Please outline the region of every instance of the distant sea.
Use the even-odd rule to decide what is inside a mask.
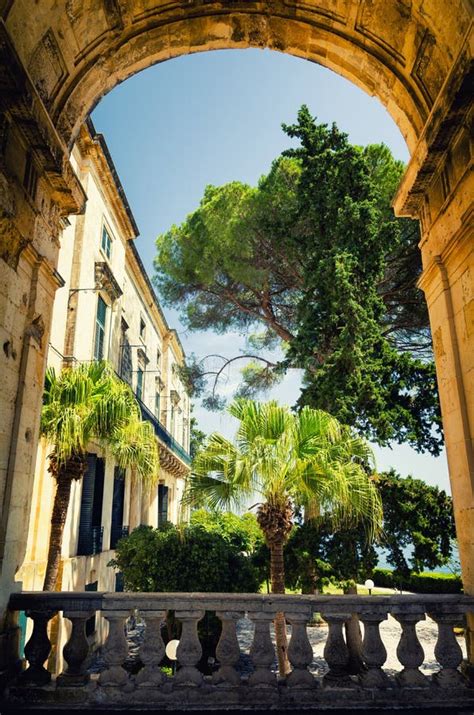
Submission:
[[[377,566],[378,568],[389,569],[393,569],[392,565],[387,562],[387,552],[383,549],[377,549],[379,556],[379,560]],[[454,543],[451,561],[452,565],[456,565],[460,573],[459,560],[459,554],[457,544]],[[449,566],[441,566],[431,571],[427,569],[425,573],[435,572],[442,573],[453,573],[453,568],[449,568]],[[411,547],[407,547],[404,551],[405,556],[408,561],[412,551]]]

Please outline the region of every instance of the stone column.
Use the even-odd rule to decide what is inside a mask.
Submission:
[[[428,614],[438,625],[438,637],[435,649],[435,656],[442,669],[433,675],[433,680],[442,687],[455,688],[466,684],[465,680],[458,669],[462,661],[462,651],[457,641],[453,628],[457,624],[462,620],[462,616],[458,613],[441,613],[436,611]]]
[[[343,634],[343,624],[350,618],[350,614],[340,614],[322,613],[322,617],[328,624],[328,635],[324,650],[324,657],[329,667],[329,672],[325,675],[323,680],[325,685],[333,687],[335,686],[349,687],[354,684],[347,672],[347,664],[349,660],[349,652]]]
[[[429,682],[425,675],[420,672],[419,667],[424,663],[424,651],[418,638],[416,631],[416,623],[421,620],[425,620],[425,616],[424,612],[413,612],[407,613],[402,608],[393,610],[392,614],[400,623],[402,627],[402,634],[397,649],[397,658],[404,667],[402,671],[396,675],[397,682],[403,687],[425,687],[429,686]]]
[[[277,686],[277,681],[276,674],[271,671],[271,667],[275,661],[276,653],[270,635],[270,624],[273,622],[274,614],[261,612],[249,612],[248,615],[255,627],[253,642],[250,650],[250,654],[255,670],[251,675],[248,682],[252,686]]]
[[[182,631],[177,653],[177,657],[180,667],[175,677],[175,682],[180,685],[195,686],[200,686],[204,678],[196,666],[202,655],[202,648],[199,639],[197,630],[198,622],[203,618],[205,611],[200,611],[176,611],[175,614],[177,619],[181,621],[182,625]]]
[[[44,666],[44,664],[51,650],[51,643],[48,636],[48,623],[54,614],[53,612],[41,611],[30,611],[26,614],[32,619],[34,624],[31,636],[25,647],[25,657],[29,664],[28,668],[20,674],[19,681],[23,684],[29,684],[41,686],[50,682],[51,675]]]
[[[237,621],[244,616],[243,612],[223,611],[217,611],[216,614],[221,621],[222,625],[222,630],[218,645],[216,649],[216,655],[221,665],[219,669],[213,676],[213,682],[218,683],[224,682],[232,685],[239,685],[241,681],[240,676],[235,667],[239,661],[240,653],[240,649],[237,637],[236,628]]]
[[[363,660],[368,669],[359,675],[359,679],[363,687],[372,688],[384,688],[390,686],[390,682],[386,674],[382,668],[387,658],[387,652],[380,635],[380,623],[387,618],[386,614],[370,613],[360,614],[360,619],[364,625],[363,652]]]
[[[127,610],[112,610],[101,612],[109,623],[109,631],[108,636],[103,648],[104,658],[107,668],[99,674],[99,685],[118,687],[126,685],[129,679],[128,674],[122,666],[128,654],[128,645],[125,633],[125,621],[131,613]]]
[[[165,647],[161,633],[161,624],[166,615],[166,611],[162,610],[156,611],[147,611],[145,618],[146,625],[144,642],[140,650],[139,656],[145,667],[139,672],[136,678],[137,685],[142,686],[160,686],[166,679],[159,666],[165,654]]]
[[[420,244],[424,271],[418,285],[424,292],[428,306],[448,463],[464,589],[467,594],[474,595],[474,254],[474,175],[472,171],[472,27],[467,33],[448,80],[444,83],[414,152],[394,202],[396,214],[420,219],[422,232]],[[474,613],[468,616],[467,641],[468,657],[474,674]]]
[[[72,629],[70,637],[63,649],[63,655],[66,662],[67,666],[57,680],[57,684],[63,686],[82,686],[88,682],[90,675],[86,673],[86,661],[89,654],[90,647],[86,635],[86,621],[95,614],[95,611],[86,612],[82,611],[66,611],[62,614],[72,622]]]
[[[308,670],[308,666],[313,662],[313,650],[308,638],[307,629],[307,623],[311,616],[299,613],[294,613],[288,612],[285,617],[290,621],[292,628],[291,638],[288,649],[288,656],[293,669],[286,679],[287,684],[293,687],[297,686],[311,688],[315,686],[316,682],[312,674]]]

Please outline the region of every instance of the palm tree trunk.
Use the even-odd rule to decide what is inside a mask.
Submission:
[[[271,544],[270,551],[271,587],[272,593],[281,594],[285,594],[285,581],[283,551],[284,545],[282,540]],[[287,654],[288,649],[288,645],[286,629],[286,620],[283,612],[277,612],[274,622],[278,664],[280,676],[285,676],[289,673],[291,669]]]
[[[57,479],[57,487],[54,502],[51,521],[51,528],[47,563],[43,591],[54,591],[56,586],[61,556],[62,542],[65,523],[70,499],[71,485],[74,477],[66,472],[66,469],[63,469]]]
[[[357,614],[353,613],[348,621],[345,622],[345,628],[346,642],[349,653],[349,660],[347,666],[347,672],[351,674],[360,674],[364,669],[362,642],[362,636],[360,626],[359,618]],[[357,594],[357,586],[349,586],[345,591],[346,594]]]

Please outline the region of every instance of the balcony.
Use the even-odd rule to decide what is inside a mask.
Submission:
[[[160,710],[286,710],[357,709],[363,712],[411,707],[445,710],[450,713],[474,706],[474,689],[462,672],[462,652],[452,628],[463,620],[467,611],[474,611],[474,597],[445,595],[368,597],[352,596],[268,596],[252,594],[72,593],[14,593],[10,600],[10,611],[25,611],[35,624],[25,650],[28,667],[11,679],[4,695],[4,704],[6,708]],[[59,610],[72,623],[71,634],[63,652],[66,665],[62,674],[52,677],[44,666],[51,648],[48,636],[48,622]],[[196,667],[203,655],[197,625],[206,611],[216,612],[223,628],[216,651],[216,667],[212,675],[204,676]],[[358,677],[347,674],[348,653],[342,626],[352,613],[357,613],[364,628],[363,652],[364,670]],[[108,637],[102,649],[103,670],[92,674],[87,670],[89,648],[85,633],[85,623],[98,610],[108,623]],[[285,678],[279,678],[275,670],[275,652],[271,634],[271,623],[278,611],[285,611],[291,634],[288,651],[292,672]],[[165,652],[161,624],[170,609],[182,625],[176,673],[171,677],[160,668]],[[138,609],[146,624],[139,655],[142,667],[132,674],[123,667],[129,648],[124,626],[132,609]],[[434,654],[424,668],[425,653],[415,626],[428,615],[437,625],[437,641]],[[400,635],[395,653],[387,653],[380,626],[391,616],[399,623]],[[313,613],[320,613],[326,624],[317,631],[324,651],[316,660],[308,635]],[[249,636],[243,642],[239,628],[244,615],[247,619]],[[239,666],[243,656],[248,663],[244,673]],[[385,668],[388,655],[391,668]]]
[[[191,459],[189,454],[175,439],[161,423],[158,419],[146,406],[142,401],[137,398],[141,409],[143,419],[148,420],[153,425],[155,433],[159,440],[163,443],[173,452],[178,456],[180,460],[188,466],[191,464]]]

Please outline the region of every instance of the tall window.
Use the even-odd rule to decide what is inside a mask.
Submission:
[[[107,229],[104,224],[102,229],[101,246],[103,252],[109,260],[111,256],[112,244],[112,240],[110,235]]]
[[[87,455],[88,468],[82,479],[82,487],[78,541],[77,555],[90,555],[100,553],[102,549],[102,537],[103,533],[102,520],[102,512],[105,468],[105,461],[93,453]]]
[[[175,407],[172,403],[170,413],[170,432],[172,436],[174,436],[175,424],[175,418],[176,414],[175,409]]]
[[[160,395],[159,391],[156,391],[155,396],[155,415],[158,419],[159,421],[160,417]]]
[[[101,361],[104,357],[105,343],[105,329],[106,325],[107,305],[100,295],[98,299],[96,319],[94,352],[94,358]]]
[[[143,318],[140,318],[139,330],[140,338],[144,341],[146,337],[146,324]]]
[[[137,397],[141,400],[143,399],[143,377],[144,373],[142,369],[142,368],[139,367],[137,371],[137,380],[136,393]]]
[[[163,485],[158,485],[158,526],[165,524],[168,520],[168,496],[169,488]]]

